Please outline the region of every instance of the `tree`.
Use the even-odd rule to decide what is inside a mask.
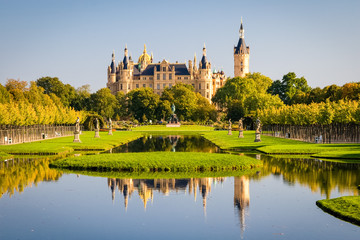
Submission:
[[[78,111],[82,110],[86,110],[90,109],[90,97],[91,95],[90,90],[90,86],[91,85],[87,84],[76,89],[74,98],[72,100],[70,106],[74,108],[74,109]]]
[[[95,93],[91,94],[90,99],[90,110],[96,112],[100,115],[107,118],[111,118],[114,115],[117,102],[116,98],[111,92],[108,88],[102,88]]]
[[[156,118],[156,110],[158,106],[160,99],[158,95],[153,92],[153,89],[149,88],[138,88],[140,89],[135,89],[130,92],[127,94],[128,100],[128,108],[129,112],[134,118],[140,122],[143,122],[147,120],[155,120]]]
[[[212,100],[213,102],[217,103],[221,107],[226,109],[228,119],[238,119],[242,117],[254,115],[256,110],[266,108],[270,106],[281,106],[282,102],[278,96],[273,96],[267,93],[268,88],[272,85],[272,80],[269,78],[259,73],[252,73],[254,74],[249,74],[242,78],[238,77],[231,79],[227,80],[224,86],[218,90]]]
[[[170,104],[175,104],[176,109],[176,113],[179,119],[182,120],[191,120],[192,115],[196,108],[197,98],[196,94],[195,94],[193,86],[192,86],[188,84],[179,83],[170,88],[165,89],[162,95],[161,100],[167,100]]]
[[[294,72],[289,72],[288,74],[284,75],[281,82],[278,80],[274,81],[268,90],[268,93],[271,93],[273,95],[278,95],[283,102],[288,105],[306,102],[307,100],[307,96],[311,90],[312,89],[308,86],[307,81],[304,77],[298,78]]]
[[[63,84],[57,77],[51,78],[53,77],[41,77],[43,78],[39,78],[36,82],[36,84],[44,89],[44,93],[47,94],[53,93],[54,94],[60,98],[62,103],[65,105],[63,106],[69,106],[72,101],[75,97],[76,93],[75,88],[68,84]]]

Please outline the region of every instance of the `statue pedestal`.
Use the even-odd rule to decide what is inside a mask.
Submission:
[[[239,133],[238,138],[244,138],[243,134],[243,130],[239,130]]]
[[[79,135],[79,132],[74,132],[74,138],[73,142],[76,143],[81,143],[81,141],[79,137],[80,133]]]
[[[227,136],[228,135],[232,135],[232,130],[230,129],[229,128]]]
[[[96,138],[100,138],[99,134],[99,130],[97,128],[95,131],[95,136],[94,137]]]
[[[256,132],[255,135],[255,141],[253,142],[261,142],[260,136],[260,132]]]
[[[109,135],[113,135],[112,129],[109,129],[108,134]]]

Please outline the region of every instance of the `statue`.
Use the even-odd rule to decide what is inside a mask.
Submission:
[[[259,118],[256,120],[256,132],[259,133],[261,132],[261,122]]]
[[[171,107],[172,113],[173,114],[175,114],[175,110],[176,110],[174,103],[173,103]]]
[[[255,142],[261,142],[260,136],[261,130],[261,122],[259,118],[256,120],[255,126],[256,124],[255,138]]]
[[[243,122],[244,118],[241,118],[239,121],[239,130],[243,130]]]
[[[175,107],[174,103],[172,103],[171,108],[172,113],[171,114],[170,118],[166,126],[169,127],[180,127],[180,122],[175,113],[176,108]]]
[[[94,122],[96,123],[94,123],[95,127],[95,138],[100,138],[99,131],[99,122],[98,118],[95,118]]]
[[[78,116],[77,119],[75,123],[74,139],[73,142],[76,143],[81,143],[81,141],[79,137],[80,131],[80,121]]]
[[[75,131],[76,133],[80,133],[80,121],[78,116],[77,119],[75,123]]]
[[[95,118],[94,122],[95,120],[95,124],[94,125],[96,130],[99,130],[99,123],[98,118]]]
[[[239,133],[238,138],[244,138],[243,133],[243,119],[242,117],[239,121]]]
[[[229,126],[228,131],[228,135],[232,135],[232,126],[231,119],[229,119]]]

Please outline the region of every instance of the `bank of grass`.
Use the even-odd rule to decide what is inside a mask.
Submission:
[[[0,152],[0,160],[3,160],[12,158],[13,156],[4,152]]]
[[[113,132],[113,135],[110,135],[106,132],[100,132],[100,138],[94,138],[94,132],[86,131],[88,132],[83,132],[80,136],[81,143],[73,143],[74,136],[63,137],[39,141],[28,143],[9,145],[0,145],[0,151],[4,152],[8,154],[15,154],[34,155],[38,154],[47,155],[66,154],[76,151],[104,151],[139,138],[142,134],[138,132],[125,131]]]
[[[316,202],[317,206],[318,206],[323,210],[335,216],[336,217],[341,219],[355,224],[360,225],[360,196],[345,196],[347,197],[343,197],[325,200],[320,200]]]
[[[163,132],[169,135],[169,132],[174,133],[182,132],[195,134],[199,132],[204,132],[213,131],[213,127],[197,125],[182,125],[179,127],[167,127],[164,125],[148,125],[146,126],[141,126],[133,128],[132,127],[132,131],[139,132],[158,132],[156,133]]]
[[[196,152],[142,152],[140,153],[103,154],[98,155],[74,157],[68,158],[53,162],[50,166],[58,168],[76,170],[99,171],[114,171],[137,172],[185,172],[226,171],[234,171],[250,169],[262,166],[261,161],[245,156],[226,154],[200,153]]]
[[[187,172],[173,172],[169,171],[145,172],[144,171],[140,172],[118,171],[117,172],[111,171],[92,171],[76,170],[62,169],[62,172],[67,173],[78,174],[97,177],[101,177],[121,179],[172,179],[197,178],[205,178],[209,177],[213,178],[222,177],[229,177],[252,176],[258,174],[259,168],[254,168],[250,169],[235,171],[209,171]]]
[[[261,135],[261,142],[254,142],[255,136],[255,131],[244,131],[244,138],[238,138],[238,131],[232,131],[233,135],[227,135],[228,131],[214,131],[212,132],[208,132],[202,133],[203,136],[214,143],[222,149],[237,149],[243,151],[247,151],[256,150],[266,154],[277,155],[305,155],[318,158],[348,159],[357,161],[360,160],[360,144],[317,144],[287,139],[279,138],[263,135]]]

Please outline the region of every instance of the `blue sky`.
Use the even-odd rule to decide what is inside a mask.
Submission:
[[[123,59],[123,50],[126,44],[131,55],[135,61],[143,51],[143,44],[147,45],[148,53],[153,52],[155,62],[165,59],[171,62],[192,60],[195,52],[199,62],[202,52],[203,43],[207,48],[207,56],[214,68],[224,70],[227,76],[233,77],[233,47],[237,43],[241,16],[244,22],[246,44],[250,46],[250,72],[260,72],[274,80],[281,79],[283,75],[291,71],[306,78],[311,87],[322,87],[333,84],[342,85],[348,82],[360,82],[360,0],[320,0],[309,1],[276,0],[270,1],[261,0],[245,1],[240,0],[206,1],[145,1],[139,0],[135,1],[55,0],[0,0],[0,83],[4,85],[9,78],[32,81],[44,76],[58,77],[63,82],[76,87],[89,83],[93,92],[106,86],[106,70],[111,61],[111,53],[115,49],[116,61]]]

